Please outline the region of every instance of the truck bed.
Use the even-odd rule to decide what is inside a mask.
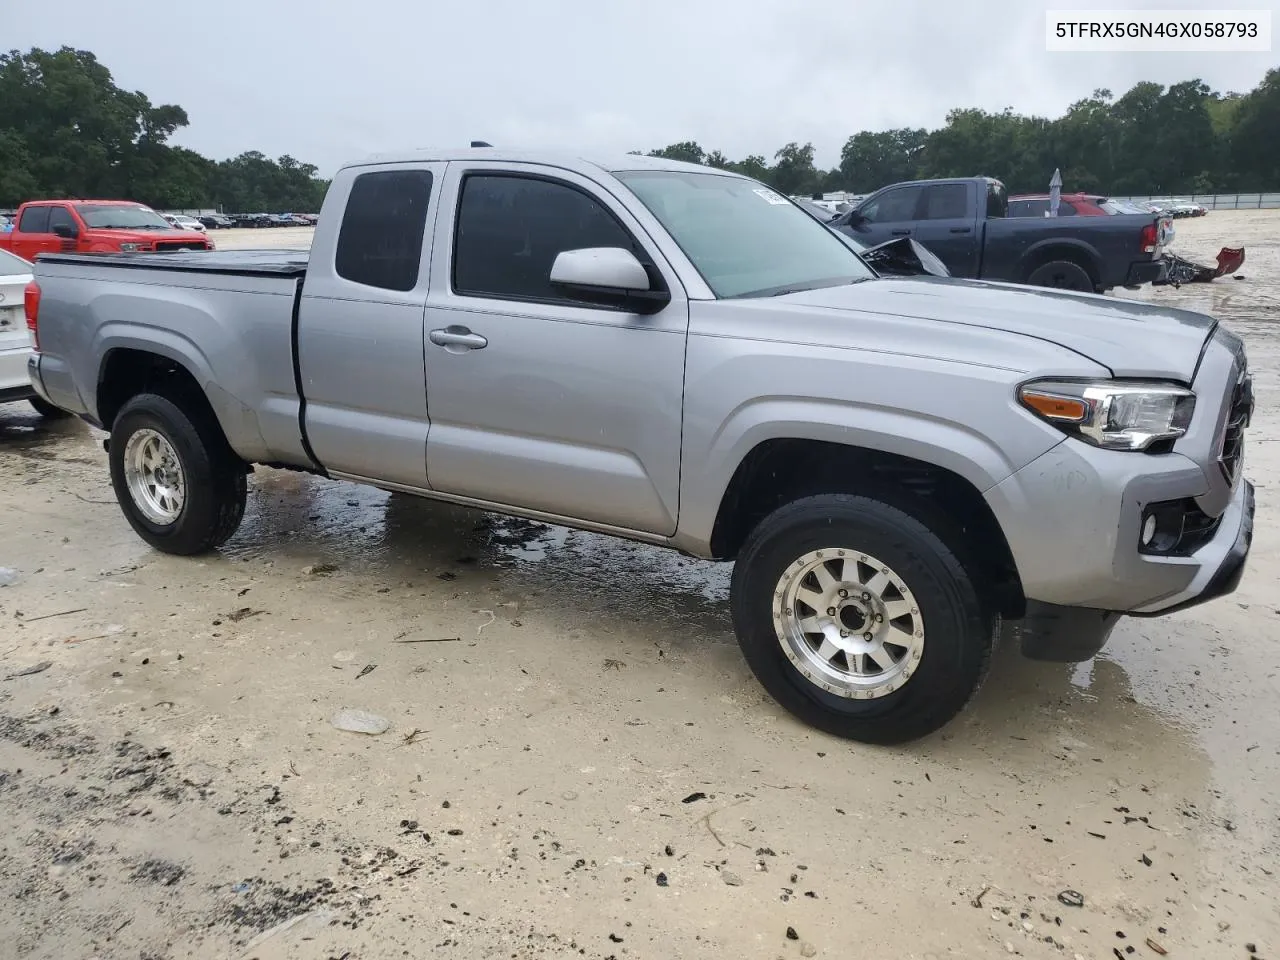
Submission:
[[[200,251],[183,251],[163,253],[41,253],[37,259],[43,263],[82,264],[97,267],[117,267],[129,269],[158,269],[197,273],[246,276],[263,276],[295,278],[305,276],[309,257],[309,250],[274,250]]]

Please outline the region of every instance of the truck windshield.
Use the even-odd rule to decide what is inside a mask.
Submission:
[[[75,210],[89,227],[99,229],[149,229],[172,230],[172,225],[150,208],[139,205],[110,205],[78,204]]]
[[[630,171],[616,174],[668,231],[718,298],[770,296],[873,279],[874,275],[849,246],[799,206],[756,181],[730,176],[672,171]]]

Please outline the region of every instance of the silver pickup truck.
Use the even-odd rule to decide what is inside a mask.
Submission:
[[[1241,577],[1253,531],[1254,489],[1242,476],[1243,436],[1253,405],[1243,343],[1208,316],[1095,296],[976,281],[879,276],[831,230],[760,182],[716,170],[634,155],[601,161],[476,149],[376,157],[343,168],[332,182],[310,252],[44,255],[34,264],[32,380],[43,398],[106,431],[112,481],[126,519],[146,542],[167,553],[194,554],[216,547],[236,532],[254,464],[288,468],[671,547],[697,557],[735,561],[730,613],[746,660],[767,691],[803,721],[840,736],[885,744],[920,737],[955,717],[982,682],[1002,621],[1017,621],[1025,655],[1072,662],[1095,655],[1121,615],[1156,616],[1232,592]]]

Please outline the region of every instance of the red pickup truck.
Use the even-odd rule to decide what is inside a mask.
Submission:
[[[38,254],[48,252],[163,252],[187,249],[211,250],[214,246],[204,235],[196,232],[176,229],[151,208],[135,202],[112,200],[57,200],[27,202],[18,209],[12,231],[0,233],[0,248],[33,262]]]

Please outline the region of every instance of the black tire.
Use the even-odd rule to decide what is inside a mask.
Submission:
[[[836,494],[806,497],[783,506],[764,519],[749,536],[739,556],[732,576],[731,605],[734,626],[744,657],[761,684],[785,708],[806,723],[836,736],[884,746],[920,738],[942,727],[963,709],[987,675],[1000,619],[987,608],[972,577],[947,543],[917,518],[896,507],[865,496]],[[852,699],[828,691],[807,678],[790,660],[773,621],[773,597],[787,568],[809,552],[831,548],[870,555],[885,563],[906,583],[923,617],[924,642],[918,664],[897,689],[872,699]]]
[[[130,524],[142,539],[161,552],[179,555],[195,555],[216,548],[233,535],[242,520],[247,498],[246,466],[229,447],[215,419],[192,402],[185,409],[164,396],[143,393],[126,402],[112,425],[109,452],[111,479],[119,503]],[[185,499],[177,519],[162,525],[147,517],[131,495],[125,469],[125,456],[131,436],[145,428],[159,433],[174,451],[185,479]]]
[[[57,420],[66,419],[72,417],[70,412],[55,406],[42,398],[43,397],[33,396],[28,401],[33,408],[42,418],[50,420]]]
[[[1082,292],[1094,292],[1095,286],[1087,271],[1079,265],[1070,261],[1058,260],[1046,263],[1038,267],[1029,274],[1027,281],[1029,285]]]

